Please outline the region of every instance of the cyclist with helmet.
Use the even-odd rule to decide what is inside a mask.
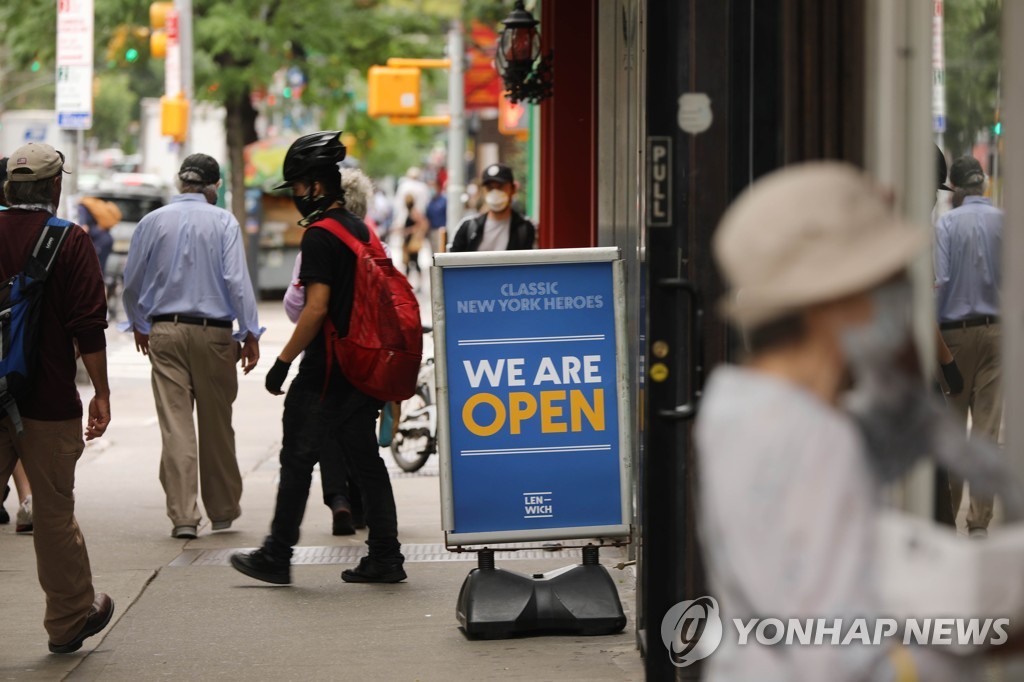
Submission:
[[[291,188],[295,204],[303,217],[299,224],[307,228],[301,243],[302,262],[299,277],[306,290],[306,301],[292,334],[266,378],[266,390],[279,396],[292,362],[304,351],[302,362],[285,398],[280,480],[275,511],[270,533],[259,550],[232,555],[231,562],[236,569],[253,578],[276,584],[291,584],[290,561],[308,499],[313,468],[322,456],[345,457],[364,492],[369,552],[356,567],[342,572],[343,581],[393,583],[406,579],[397,531],[397,517],[390,479],[378,449],[374,425],[383,403],[351,386],[337,366],[328,364],[323,326],[329,315],[340,336],[347,335],[354,294],[355,254],[338,238],[316,223],[330,217],[362,242],[371,239],[365,223],[346,209],[339,165],[346,153],[339,131],[323,131],[298,138],[288,150],[283,166],[284,181],[278,188]]]

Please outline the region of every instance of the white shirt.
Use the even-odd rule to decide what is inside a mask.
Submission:
[[[872,474],[861,438],[850,418],[799,387],[754,370],[722,365],[710,377],[696,428],[701,493],[699,522],[711,595],[719,601],[724,629],[722,644],[706,661],[706,680],[723,681],[834,682],[895,679],[887,646],[798,645],[767,647],[753,643],[738,647],[733,618],[828,618],[881,617],[877,586],[875,541],[879,487]],[[911,650],[921,680],[973,680],[950,654],[917,648]]]
[[[493,251],[506,250],[508,246],[510,235],[511,215],[507,218],[503,220],[495,220],[488,214],[484,225],[482,238],[479,246],[478,251]]]

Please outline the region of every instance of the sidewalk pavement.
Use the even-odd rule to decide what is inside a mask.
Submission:
[[[330,511],[324,506],[315,477],[290,587],[268,586],[237,573],[226,563],[231,551],[259,546],[268,530],[274,504],[283,400],[264,391],[263,377],[292,330],[278,303],[260,304],[261,322],[269,328],[261,344],[261,363],[249,376],[240,378],[234,417],[238,458],[244,478],[243,515],[229,531],[212,533],[205,519],[198,540],[172,540],[158,473],[160,438],[149,380],[148,361],[135,352],[130,335],[108,331],[113,423],[104,438],[89,444],[76,470],[77,516],[89,549],[96,590],[110,593],[116,604],[114,619],[104,632],[87,640],[78,654],[49,655],[42,620],[45,599],[37,583],[32,539],[15,535],[13,525],[0,526],[0,680],[152,680],[156,679],[337,680],[640,680],[643,676],[641,659],[635,647],[634,583],[629,572],[610,568],[630,622],[621,634],[601,637],[535,637],[473,642],[462,635],[455,616],[456,597],[475,559],[447,553],[443,548],[436,457],[415,475],[399,472],[386,451],[381,451],[392,470],[408,582],[395,585],[343,584],[339,575],[363,554],[366,530],[348,538],[331,536]],[[578,552],[531,552],[498,561],[498,566],[523,573],[541,572],[580,562]],[[624,559],[616,550],[605,550],[601,562],[610,567]]]

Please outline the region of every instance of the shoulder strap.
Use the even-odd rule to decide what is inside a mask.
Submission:
[[[472,245],[486,223],[486,213],[481,213],[480,215],[469,218],[466,219],[469,224],[467,227],[467,243]]]
[[[34,280],[45,281],[48,277],[55,263],[58,253],[68,234],[72,224],[68,221],[51,216],[46,222],[34,247],[24,272]]]
[[[329,217],[325,217],[310,225],[310,228],[322,228],[329,232],[338,238],[354,253],[358,255],[367,244],[361,241],[357,238],[337,220]],[[374,230],[367,228],[370,238],[368,243],[373,250],[383,254],[383,248],[377,235]]]

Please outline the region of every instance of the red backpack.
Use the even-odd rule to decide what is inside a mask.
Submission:
[[[363,393],[384,401],[401,401],[414,395],[422,354],[422,328],[418,303],[408,279],[396,269],[373,230],[369,230],[370,242],[363,243],[333,218],[324,218],[310,226],[323,228],[338,237],[356,256],[353,303],[347,337],[341,338],[332,320],[328,317],[323,324],[327,348],[327,378],[335,360],[348,381]]]

